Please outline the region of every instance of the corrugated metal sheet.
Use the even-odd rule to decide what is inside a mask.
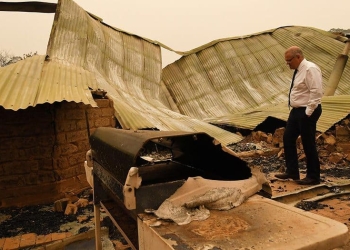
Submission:
[[[110,26],[85,11],[71,0],[59,0],[47,50],[47,56],[35,56],[0,69],[0,105],[8,109],[15,110],[47,102],[51,103],[62,100],[80,102],[96,106],[89,89],[103,89],[114,102],[115,114],[124,129],[154,129],[175,131],[205,132],[225,144],[237,142],[243,138],[207,123],[223,124],[252,129],[270,116],[285,120],[288,112],[286,102],[292,72],[285,66],[283,55],[286,48],[293,44],[302,46],[307,58],[319,63],[324,73],[324,81],[328,79],[337,55],[342,51],[344,39],[320,30],[304,27],[284,27],[243,37],[217,40],[188,52],[177,52],[186,56],[162,70],[160,46],[167,47],[158,42],[143,38]],[[324,113],[318,128],[323,131],[348,113],[349,98],[339,95],[349,94],[350,71],[347,65],[335,97],[324,98]]]
[[[91,73],[80,67],[69,66],[52,62],[45,62],[45,56],[39,56],[37,55],[7,66],[0,68],[0,105],[7,109],[18,110],[44,103],[53,103],[57,101],[68,101],[81,102],[85,104],[97,107],[89,89],[89,85],[94,85],[95,79]]]
[[[215,124],[234,126],[240,128],[253,129],[269,116],[284,120],[288,118],[287,102],[292,72],[287,66],[284,60],[284,53],[287,48],[295,44],[302,48],[305,56],[308,60],[316,62],[321,68],[323,73],[323,84],[325,88],[338,55],[343,51],[347,38],[338,36],[326,31],[308,27],[290,26],[267,31],[244,37],[238,37],[218,40],[186,53],[183,57],[163,69],[162,79],[174,101],[181,113],[196,118]],[[340,98],[326,98],[323,106],[324,112],[318,124],[318,130],[324,131],[348,114],[350,109],[349,103]],[[347,63],[335,95],[350,95],[350,65]],[[338,107],[338,114],[333,112],[334,107]]]
[[[222,117],[211,118],[204,120],[207,122],[214,123],[219,125],[232,126],[240,128],[245,129],[253,130],[256,126],[260,124],[268,118],[266,117],[273,117],[284,121],[288,120],[289,110],[287,103],[283,102],[275,105],[270,105],[263,107],[257,108],[248,112],[240,112]],[[326,96],[322,98],[322,114],[317,124],[317,130],[323,132],[327,130],[350,113],[350,95],[340,95],[336,96]]]

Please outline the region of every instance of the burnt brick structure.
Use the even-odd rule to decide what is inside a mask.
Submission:
[[[85,156],[90,147],[88,137],[97,127],[115,127],[116,121],[114,117],[113,102],[107,99],[95,99],[98,109],[81,103],[65,102],[50,104],[43,104],[17,111],[0,109],[0,207],[33,205],[49,203],[61,198],[72,196],[89,186],[86,180],[84,166]]]

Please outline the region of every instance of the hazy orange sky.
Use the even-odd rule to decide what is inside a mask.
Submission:
[[[112,26],[150,39],[159,41],[175,50],[184,51],[190,50],[216,39],[230,37],[242,36],[288,25],[296,25],[313,27],[329,31],[332,28],[349,29],[348,14],[350,10],[350,0],[296,0],[292,1],[278,0],[218,0],[214,1],[206,0],[147,0],[76,0],[75,2],[86,10],[102,18],[104,22]],[[52,25],[54,14],[14,12],[0,12],[0,50],[8,52],[14,56],[36,51],[44,56]],[[176,54],[162,49],[164,66],[181,57]],[[57,3],[57,0],[42,1]],[[5,1],[3,2],[19,2],[19,1]]]

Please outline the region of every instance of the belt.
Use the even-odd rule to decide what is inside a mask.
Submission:
[[[291,107],[294,109],[306,109],[306,107]],[[321,104],[317,104],[319,105],[315,108],[317,108],[321,107]]]

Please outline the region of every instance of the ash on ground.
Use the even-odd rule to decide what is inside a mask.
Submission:
[[[253,143],[236,143],[226,146],[235,152],[244,152],[249,151],[258,150],[263,148],[264,147],[259,144]]]
[[[76,214],[65,215],[64,212],[60,212],[54,211],[54,204],[48,204],[31,206],[3,208],[0,209],[0,238],[4,238],[13,237],[30,233],[34,233],[38,235],[47,235],[53,233],[57,233],[70,232],[74,235],[82,233],[91,230],[95,228],[94,217],[94,210],[92,202],[93,199],[90,188],[80,195],[80,198],[85,198],[89,200],[89,206],[79,208]],[[119,241],[126,245],[127,244],[120,232],[116,229],[108,216],[101,212],[101,227],[106,227],[109,231],[109,239]],[[83,216],[85,221],[78,221],[78,216]]]
[[[294,206],[296,207],[304,210],[307,211],[318,209],[323,209],[324,207],[328,207],[328,205],[322,204],[318,202],[314,201],[302,201],[298,203]]]
[[[263,173],[267,174],[273,172],[285,172],[285,163],[284,154],[279,155],[275,154],[270,156],[248,157],[244,158],[248,165],[252,167],[259,167]],[[322,176],[326,176],[338,178],[345,179],[349,178],[350,174],[350,167],[346,162],[342,164],[338,164],[332,163],[327,161],[327,157],[326,157],[320,159],[321,166],[320,171]],[[242,142],[229,145],[229,148],[235,152],[247,152],[257,150],[263,150],[268,149],[266,143],[243,143]],[[306,158],[302,159],[304,160],[299,160],[299,167],[300,173],[306,173]],[[298,154],[299,158],[303,153],[302,149]]]

